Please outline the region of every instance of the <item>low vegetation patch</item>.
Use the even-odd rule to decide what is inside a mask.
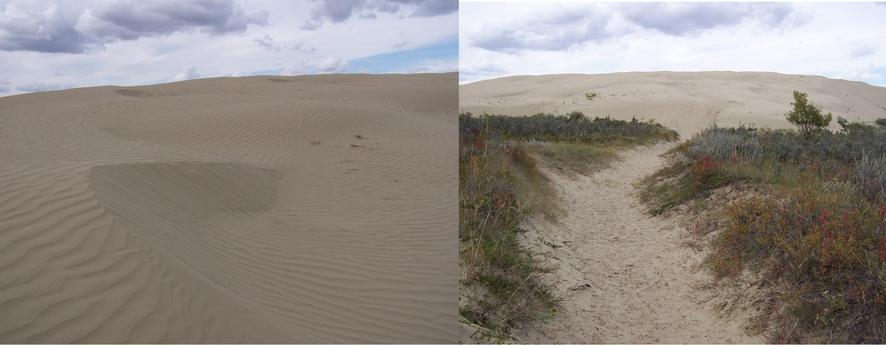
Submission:
[[[462,271],[460,301],[460,315],[484,333],[481,337],[502,341],[509,340],[512,330],[550,317],[555,314],[559,299],[542,279],[542,275],[551,269],[520,244],[521,225],[527,217],[537,214],[555,221],[560,212],[554,187],[538,166],[543,163],[576,174],[586,174],[616,157],[615,148],[638,144],[677,139],[676,133],[657,124],[639,121],[621,121],[604,118],[589,119],[579,112],[565,116],[541,115],[526,117],[487,115],[475,117],[470,114],[460,114],[460,173],[459,212],[460,258]]]
[[[886,127],[838,120],[842,130],[833,133],[825,129],[831,117],[811,108],[803,93],[795,93],[794,109],[786,118],[803,111],[797,131],[744,128],[713,128],[706,130],[668,153],[672,164],[647,179],[642,197],[648,203],[653,214],[662,213],[675,206],[691,202],[703,203],[712,190],[728,185],[751,187],[761,192],[722,206],[726,225],[715,235],[707,262],[718,277],[736,277],[746,270],[758,273],[771,296],[768,307],[763,312],[764,325],[771,342],[886,342]]]
[[[595,92],[587,92],[586,91],[585,96],[588,101],[594,100],[593,99],[597,98],[598,94]]]

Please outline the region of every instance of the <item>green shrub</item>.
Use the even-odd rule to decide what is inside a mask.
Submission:
[[[886,202],[886,155],[874,156],[863,154],[862,157],[855,166],[853,179],[851,179],[866,198],[874,202]]]
[[[599,95],[595,92],[587,92],[586,91],[585,96],[588,101],[590,101],[597,97]]]
[[[739,201],[727,208],[728,225],[714,241],[714,250],[708,259],[717,274],[724,277],[735,277],[744,269],[757,271],[775,294],[768,309],[774,311],[768,318],[770,342],[797,342],[882,343],[886,338],[886,236],[883,232],[886,227],[886,203],[880,209],[855,195],[802,187],[794,192],[752,198]],[[780,325],[792,325],[789,329]]]
[[[460,313],[464,318],[490,332],[484,336],[502,340],[507,339],[510,330],[552,314],[558,300],[553,295],[549,286],[542,282],[540,274],[549,270],[519,243],[520,225],[529,214],[539,211],[527,196],[531,194],[542,194],[549,196],[544,190],[548,185],[546,179],[537,169],[535,160],[519,146],[505,145],[496,142],[486,143],[480,131],[472,138],[462,138],[460,163],[459,214],[460,259],[463,272]],[[521,180],[529,182],[520,184]]]
[[[719,277],[735,277],[745,270],[757,271],[770,292],[770,306],[762,312],[771,342],[884,342],[886,338],[886,128],[848,122],[840,119],[843,131],[836,133],[821,131],[814,135],[786,130],[763,130],[751,128],[713,128],[705,130],[670,152],[671,164],[647,179],[641,197],[651,205],[650,212],[656,214],[685,202],[704,198],[710,190],[740,181],[754,185],[761,195],[736,202],[725,208],[728,225],[717,236],[707,262]]]
[[[793,95],[794,99],[792,111],[786,114],[787,120],[798,127],[801,133],[808,137],[826,130],[832,118],[832,114],[828,112],[825,116],[820,110],[807,100],[807,94],[794,90]]]
[[[619,143],[634,144],[642,144],[654,142],[661,140],[675,140],[679,137],[676,132],[666,128],[661,125],[643,121],[627,121],[596,117],[592,119],[586,117],[580,112],[574,112],[564,116],[557,116],[549,114],[537,114],[532,116],[520,117],[497,115],[483,115],[476,118],[469,113],[460,115],[460,122],[461,132],[467,132],[469,136],[473,136],[472,131],[485,126],[487,137],[496,140],[546,141],[570,141],[574,142],[615,144]]]

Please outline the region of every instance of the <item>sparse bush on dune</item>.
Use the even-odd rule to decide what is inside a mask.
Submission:
[[[793,104],[793,110],[786,114],[786,119],[793,124],[797,126],[801,133],[808,137],[826,130],[832,119],[832,113],[823,114],[818,108],[808,101],[807,94],[794,90],[793,95],[794,100]]]
[[[670,152],[672,164],[649,178],[642,196],[651,206],[651,212],[657,214],[692,200],[703,202],[710,191],[726,185],[738,183],[756,186],[759,195],[737,201],[724,209],[726,225],[715,238],[708,262],[718,277],[733,277],[747,269],[759,272],[772,295],[769,306],[763,313],[771,342],[886,342],[886,128],[839,119],[842,131],[832,133],[817,125],[801,126],[799,131],[740,128],[710,128]],[[794,103],[804,107],[805,94]]]
[[[615,157],[614,147],[676,139],[676,133],[658,125],[637,121],[631,122],[597,118],[589,119],[577,112],[564,116],[542,115],[519,117],[462,114],[459,118],[460,136],[460,167],[459,211],[460,257],[461,268],[460,313],[465,320],[473,324],[482,332],[481,337],[501,341],[508,340],[513,330],[552,316],[559,302],[541,276],[550,269],[520,244],[521,225],[527,217],[537,213],[555,222],[560,212],[554,187],[537,165],[541,159],[556,167],[575,173],[587,173]]]

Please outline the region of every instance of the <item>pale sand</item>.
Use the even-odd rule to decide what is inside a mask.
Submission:
[[[715,123],[722,127],[750,123],[760,127],[785,128],[792,126],[784,119],[784,113],[790,110],[793,90],[807,92],[811,101],[825,111],[834,113],[832,128],[837,129],[836,116],[841,116],[852,121],[869,121],[886,116],[886,88],[872,86],[864,83],[813,76],[742,72],[638,72],[592,75],[579,74],[508,77],[462,85],[460,89],[460,111],[480,114],[484,112],[514,115],[529,115],[540,112],[563,113],[579,110],[590,116],[611,116],[618,119],[653,119],[677,131],[685,138]],[[584,92],[596,92],[598,97],[588,102]]]
[[[620,162],[591,176],[564,176],[555,169],[543,169],[552,179],[563,199],[566,215],[557,224],[534,218],[529,224],[525,244],[558,269],[546,278],[555,283],[555,292],[566,299],[553,319],[516,336],[521,341],[544,343],[757,343],[765,340],[746,330],[752,310],[750,305],[744,305],[729,313],[724,312],[721,307],[727,300],[709,288],[713,278],[698,266],[706,254],[686,247],[686,232],[674,219],[648,216],[638,197],[634,182],[664,166],[664,160],[660,157],[672,144],[660,144],[624,152]]]
[[[457,75],[449,74],[371,76],[367,75],[219,78],[141,87],[98,87],[0,98],[0,342],[451,342],[457,340],[457,132],[456,127]]]
[[[684,246],[688,233],[674,218],[649,216],[638,199],[635,183],[666,164],[660,155],[676,143],[669,143],[629,150],[621,155],[621,161],[590,176],[566,177],[554,169],[544,168],[563,198],[566,215],[556,224],[540,219],[530,220],[524,243],[557,269],[545,278],[554,283],[555,292],[567,299],[554,318],[517,334],[517,341],[540,342],[599,342],[608,343],[663,342],[672,343],[765,342],[761,336],[748,329],[749,319],[755,312],[751,303],[742,302],[723,309],[735,295],[737,288],[744,302],[756,298],[748,287],[711,288],[713,279],[700,265],[706,253]],[[509,77],[460,86],[460,111],[480,114],[484,112],[519,116],[543,112],[562,113],[578,110],[590,116],[609,115],[621,119],[653,119],[680,132],[684,139],[715,123],[721,126],[752,124],[773,128],[791,127],[782,115],[789,110],[793,89],[808,92],[811,100],[825,110],[852,120],[870,121],[886,116],[886,89],[859,83],[818,77],[755,73],[710,72],[706,73],[622,73],[603,75],[552,75],[533,77]],[[598,92],[599,97],[588,102],[584,92]]]

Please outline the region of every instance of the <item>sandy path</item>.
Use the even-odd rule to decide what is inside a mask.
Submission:
[[[713,308],[709,292],[696,287],[710,282],[710,277],[697,267],[703,255],[681,244],[685,231],[672,220],[646,215],[636,195],[635,182],[661,167],[665,162],[658,156],[669,148],[669,143],[627,151],[621,161],[591,176],[568,177],[547,171],[563,196],[567,214],[557,225],[541,220],[534,221],[527,235],[529,246],[559,268],[551,275],[556,283],[556,292],[566,297],[559,314],[540,328],[519,336],[521,341],[546,342],[664,343],[699,342],[757,342],[761,340],[745,334],[739,315],[727,320]]]

